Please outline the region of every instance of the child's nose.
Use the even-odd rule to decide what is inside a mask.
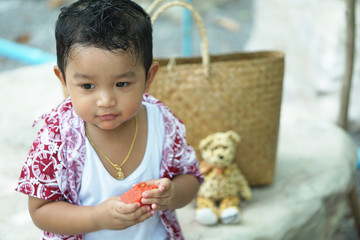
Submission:
[[[99,95],[97,102],[97,106],[99,107],[106,108],[112,107],[116,105],[116,98],[114,94],[110,91],[102,91]]]

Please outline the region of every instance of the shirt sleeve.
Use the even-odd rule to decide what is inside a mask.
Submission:
[[[47,200],[57,201],[63,199],[56,177],[56,171],[62,168],[62,167],[58,160],[58,154],[61,143],[58,131],[58,128],[52,128],[48,126],[44,126],[38,133],[33,143],[26,160],[22,168],[16,191],[26,194],[30,196]]]
[[[193,148],[187,144],[186,137],[186,132],[184,124],[176,117],[169,111],[163,111],[165,123],[165,130],[166,134],[163,155],[163,162],[162,169],[163,177],[167,177],[171,179],[177,175],[184,174],[190,174],[198,178],[200,183],[204,182],[203,181],[203,177],[199,169],[199,164],[195,152]]]

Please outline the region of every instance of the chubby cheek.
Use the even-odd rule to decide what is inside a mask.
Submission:
[[[89,101],[77,101],[76,99],[72,99],[74,109],[77,115],[85,121],[89,121],[92,115],[92,103]]]
[[[127,99],[126,104],[124,100],[121,105],[122,105],[122,111],[126,111],[128,113],[125,115],[134,116],[140,111],[142,104],[142,98],[140,99],[135,97],[135,98],[130,99],[132,98]]]

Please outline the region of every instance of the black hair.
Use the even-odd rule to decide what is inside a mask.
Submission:
[[[151,65],[153,59],[152,50],[153,46],[152,39],[152,27],[150,19],[147,13],[137,4],[129,0],[80,0],[67,7],[63,7],[56,23],[55,32],[57,56],[57,64],[65,79],[65,71],[72,48],[76,46],[91,46],[116,52],[121,51],[130,51],[131,54],[136,57],[136,60],[144,65],[146,75]]]

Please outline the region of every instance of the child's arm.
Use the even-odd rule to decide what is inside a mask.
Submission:
[[[200,185],[199,181],[195,176],[188,174],[183,175],[177,175],[174,179],[170,180],[167,178],[163,178],[154,182],[158,185],[158,189],[148,191],[143,193],[142,204],[151,204],[152,209],[156,210],[175,209],[183,207],[187,204],[195,197],[197,192]]]
[[[150,218],[155,213],[147,206],[139,207],[140,204],[125,204],[120,201],[119,197],[113,197],[96,206],[82,206],[74,205],[64,201],[58,201],[56,202],[39,199],[40,198],[29,197],[29,212],[36,226],[43,230],[63,235],[74,235],[86,233],[104,229],[121,230]]]

